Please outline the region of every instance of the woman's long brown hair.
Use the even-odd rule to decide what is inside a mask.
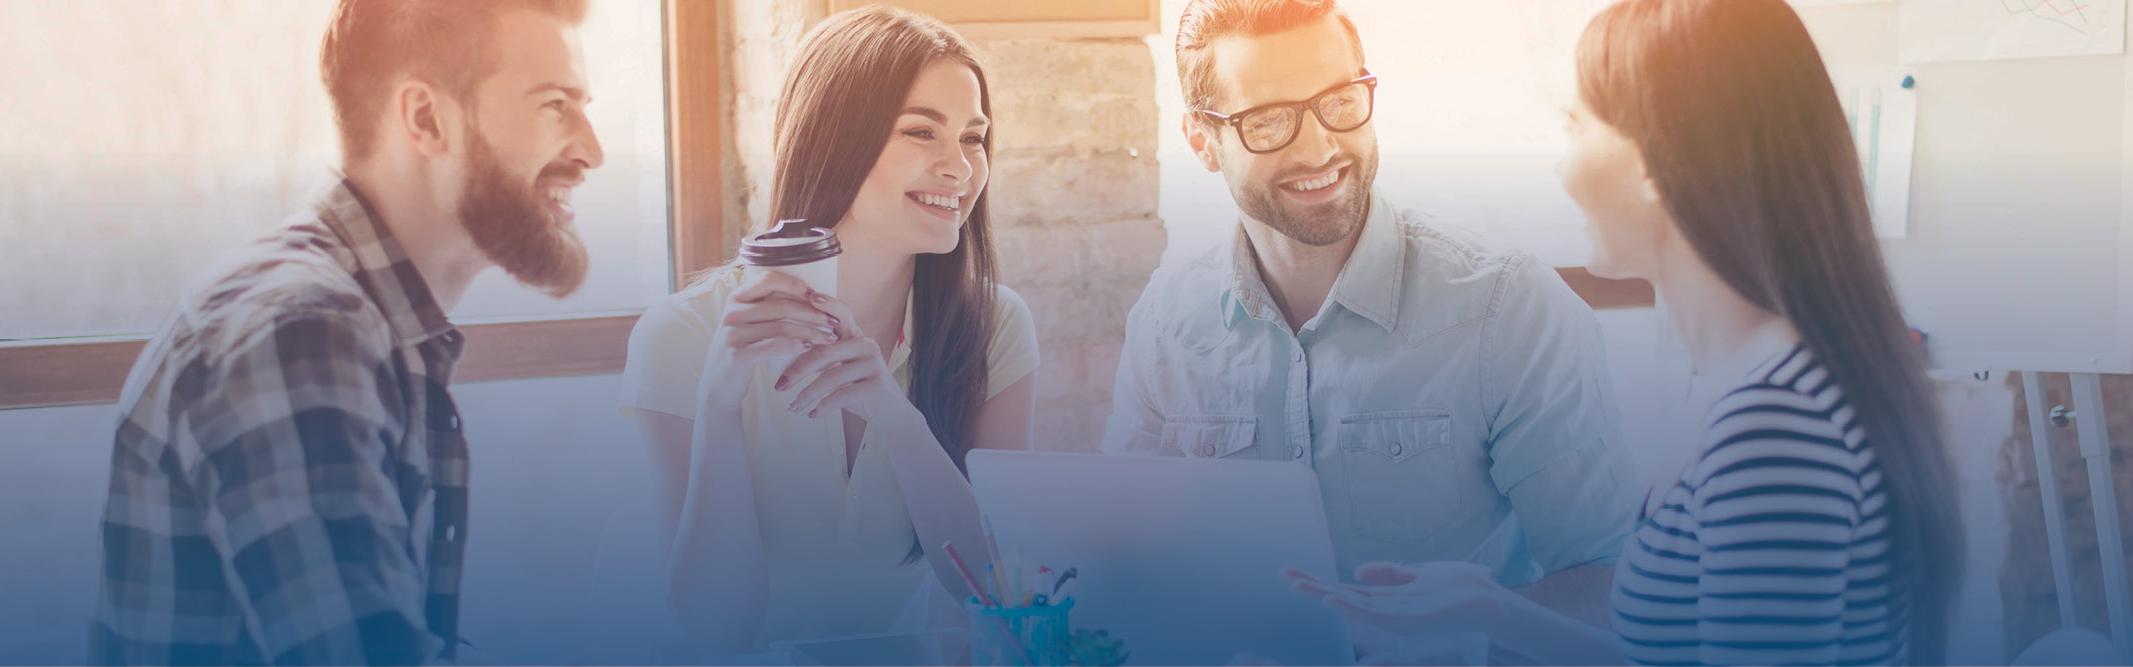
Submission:
[[[833,226],[847,215],[862,185],[883,150],[919,72],[932,61],[945,60],[968,66],[978,79],[981,110],[990,117],[989,84],[972,48],[963,38],[933,18],[887,7],[871,6],[835,14],[810,31],[785,79],[775,119],[771,220],[802,219]],[[909,398],[924,416],[934,437],[961,470],[969,447],[977,408],[983,399],[988,372],[987,351],[993,328],[997,271],[989,227],[989,194],[981,192],[967,204],[968,215],[955,250],[944,254],[923,254],[916,257],[911,300],[912,329]],[[915,539],[907,564],[923,555]],[[988,133],[983,148],[989,156],[992,146]]]
[[[1637,144],[1666,208],[1691,246],[1735,292],[1761,308],[1787,318],[1836,380],[1853,407],[1880,466],[1890,495],[1892,630],[1914,664],[1943,662],[1949,609],[1961,567],[1962,538],[1951,469],[1922,351],[1911,341],[1872,228],[1859,156],[1826,68],[1805,26],[1784,0],[1626,0],[1609,7],[1589,25],[1578,46],[1579,94],[1595,115]]]

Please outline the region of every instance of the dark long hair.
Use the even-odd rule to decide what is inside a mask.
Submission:
[[[775,119],[771,220],[805,219],[833,226],[847,215],[861,186],[883,150],[919,72],[933,61],[946,60],[968,66],[978,79],[981,111],[991,116],[988,81],[968,42],[937,20],[904,10],[872,6],[834,14],[810,31],[785,79]],[[916,256],[911,303],[912,330],[909,398],[924,416],[933,435],[960,470],[964,465],[977,408],[983,399],[988,371],[986,354],[993,327],[997,272],[989,225],[989,193],[981,192],[967,205],[969,213],[954,251]],[[923,551],[915,544],[906,562],[913,562]],[[993,144],[988,132],[983,148],[989,156]]]
[[[1889,492],[1895,620],[1914,664],[1944,661],[1948,609],[1961,568],[1962,538],[1950,465],[1942,449],[1943,432],[1920,350],[1910,340],[1872,228],[1859,158],[1828,73],[1806,28],[1785,0],[1625,0],[1606,9],[1588,26],[1578,47],[1579,94],[1595,115],[1637,144],[1666,208],[1693,249],[1744,299],[1791,322],[1849,399],[1878,460]]]

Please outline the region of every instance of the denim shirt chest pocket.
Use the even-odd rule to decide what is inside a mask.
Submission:
[[[1180,416],[1166,419],[1162,428],[1162,442],[1165,449],[1173,450],[1188,458],[1226,458],[1251,449],[1256,435],[1256,417],[1249,415],[1204,414]]]
[[[1357,532],[1372,539],[1395,544],[1412,545],[1431,539],[1432,533],[1461,515],[1469,484],[1455,454],[1450,412],[1436,408],[1351,414],[1341,419],[1336,434],[1342,487],[1347,500],[1349,519]]]

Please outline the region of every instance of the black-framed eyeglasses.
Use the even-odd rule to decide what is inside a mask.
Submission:
[[[1377,77],[1365,70],[1362,75],[1350,81],[1329,88],[1303,101],[1268,103],[1230,114],[1203,109],[1195,110],[1235,129],[1247,151],[1260,154],[1274,152],[1285,148],[1297,138],[1306,109],[1329,131],[1340,133],[1354,131],[1369,121],[1374,114],[1374,91],[1377,85]]]

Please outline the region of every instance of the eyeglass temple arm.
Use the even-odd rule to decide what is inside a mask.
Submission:
[[[1194,109],[1193,113],[1203,114],[1225,123],[1235,123],[1236,121],[1233,115],[1206,109]]]

